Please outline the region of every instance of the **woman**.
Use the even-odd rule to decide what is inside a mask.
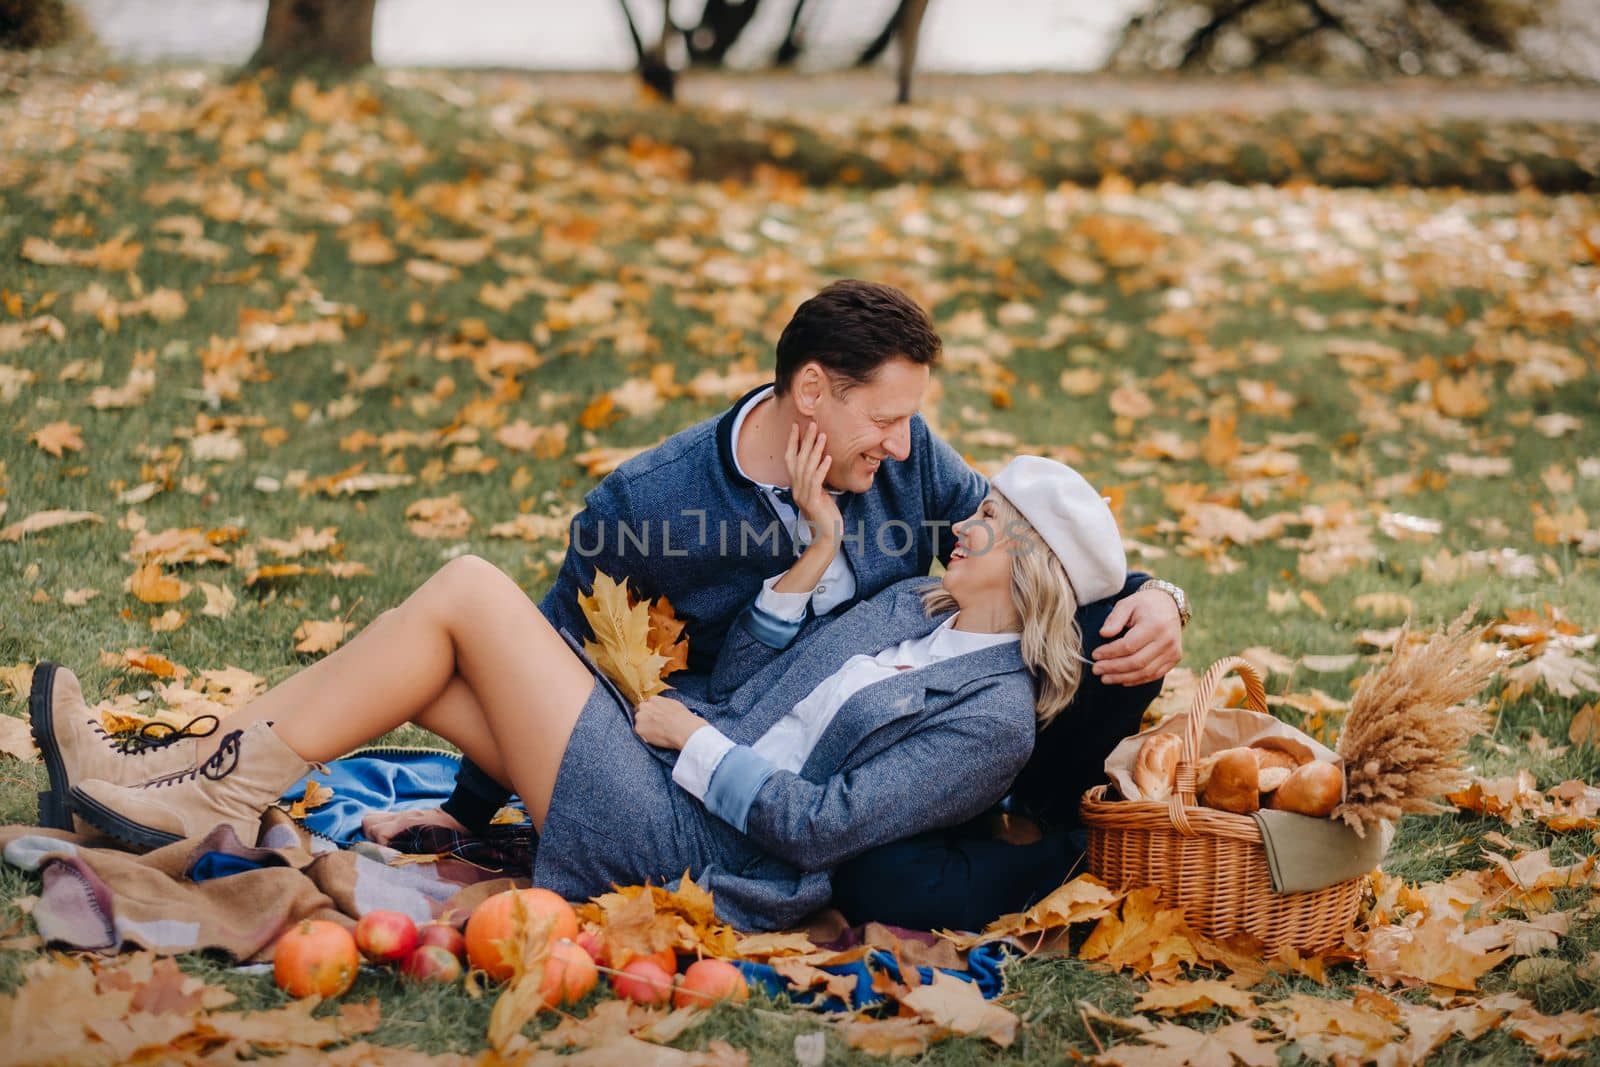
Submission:
[[[794,643],[783,597],[811,589],[841,545],[843,523],[827,490],[824,442],[812,426],[802,441],[792,433],[787,454],[797,508],[817,532],[808,548],[741,616],[716,665],[720,703],[653,697],[633,709],[506,576],[473,556],[452,561],[345,647],[272,689],[231,718],[220,741],[188,740],[144,756],[112,753],[69,671],[42,664],[30,708],[53,788],[40,801],[45,814],[64,796],[83,819],[138,848],[157,847],[225,824],[253,844],[261,813],[317,762],[333,759],[409,721],[433,730],[522,797],[539,837],[532,881],[575,899],[646,879],[671,880],[687,871],[714,893],[719,914],[742,928],[777,928],[792,924],[828,900],[830,868],[871,846],[973,817],[1001,797],[1031,751],[1035,728],[1067,703],[1081,673],[1074,608],[1120,589],[1126,567],[1115,523],[1104,503],[1075,471],[1049,460],[1022,456],[1003,469],[978,513],[956,527],[959,546],[941,583],[919,578],[891,586]],[[145,778],[152,762],[168,772]]]

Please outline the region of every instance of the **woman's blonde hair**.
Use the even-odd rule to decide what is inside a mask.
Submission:
[[[995,515],[992,521],[996,536],[1011,535],[1029,542],[1013,546],[1011,581],[1014,600],[1022,617],[1020,654],[1035,680],[1037,723],[1043,729],[1071,700],[1081,682],[1083,667],[1083,638],[1075,617],[1079,605],[1062,562],[1039,539],[1026,519],[997,491],[993,493]],[[941,584],[924,593],[923,605],[930,615],[957,610],[957,601]]]

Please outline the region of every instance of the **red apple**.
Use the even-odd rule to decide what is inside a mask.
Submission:
[[[446,984],[454,982],[462,976],[462,965],[460,959],[443,946],[431,944],[417,947],[405,959],[401,968],[406,977],[421,982]]]
[[[631,955],[622,955],[622,959],[627,962],[640,959],[653,961],[665,972],[670,976],[676,974],[678,962],[676,951],[669,946],[648,954],[638,953]]]
[[[587,952],[596,964],[602,966],[608,966],[603,939],[598,931],[587,928],[580,931],[572,940]]]
[[[400,912],[388,910],[375,910],[362,916],[356,926],[354,934],[357,945],[364,956],[371,961],[386,963],[397,962],[408,957],[418,944],[418,931],[410,917]]]
[[[662,968],[652,957],[638,957],[621,969],[621,973],[612,976],[612,984],[617,996],[645,1006],[652,1006],[666,1003],[671,999],[673,991],[673,976]]]
[[[747,998],[748,990],[743,974],[736,966],[723,960],[703,959],[693,963],[686,969],[674,994],[673,1003],[675,1008],[707,1006],[717,1001],[728,1000],[739,1002]]]
[[[445,948],[464,962],[466,957],[466,949],[464,937],[456,927],[447,922],[429,922],[418,929],[418,946],[435,945]]]

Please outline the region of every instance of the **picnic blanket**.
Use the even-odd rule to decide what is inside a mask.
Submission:
[[[455,849],[417,857],[366,842],[360,832],[361,816],[373,810],[438,806],[453,785],[456,759],[445,753],[419,752],[394,758],[388,752],[347,757],[307,776],[333,789],[334,799],[307,813],[302,826],[280,807],[266,811],[257,845],[245,846],[228,826],[219,826],[203,838],[180,841],[140,856],[124,851],[106,836],[21,826],[0,827],[0,858],[10,865],[39,874],[43,885],[31,915],[46,943],[87,951],[151,950],[165,955],[218,950],[241,962],[265,962],[279,933],[302,918],[328,919],[351,929],[362,914],[381,909],[403,912],[418,922],[438,919],[462,925],[478,902],[509,887],[529,885],[526,874],[507,878],[460,856],[482,853],[483,843],[462,839]],[[834,921],[812,930],[817,945],[842,951],[865,946],[860,959],[822,969],[856,979],[849,1007],[862,1008],[882,999],[873,987],[874,970],[902,979],[901,966],[916,968],[922,982],[931,982],[934,968],[977,984],[987,998],[1004,990],[1000,968],[1009,950],[998,943],[971,949],[963,966],[951,946],[927,933],[872,926],[847,928],[834,912]],[[748,979],[774,993],[791,992],[790,983],[768,964],[739,961]],[[527,825],[509,827],[494,851],[503,852],[517,839],[530,849],[537,838]],[[842,999],[813,991],[794,994],[794,1003],[826,1008],[845,1008]],[[285,794],[286,803],[305,797],[304,781]]]

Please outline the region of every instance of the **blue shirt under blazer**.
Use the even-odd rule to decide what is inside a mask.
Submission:
[[[669,883],[687,872],[713,893],[718,915],[744,930],[790,927],[831,899],[831,869],[874,846],[975,817],[1001,798],[1030,756],[1035,736],[1034,685],[1015,642],[997,645],[884,679],[857,692],[843,705],[798,773],[776,770],[749,747],[849,658],[928,634],[950,615],[925,613],[920,593],[937,583],[923,576],[895,583],[822,626],[778,638],[751,609],[736,617],[713,670],[729,697],[718,703],[691,693],[674,694],[737,744],[714,773],[703,805],[671,781],[676,752],[647,746],[634,734],[626,700],[600,675],[568,743],[535,859],[533,881],[570,899],[584,899],[618,884]]]

